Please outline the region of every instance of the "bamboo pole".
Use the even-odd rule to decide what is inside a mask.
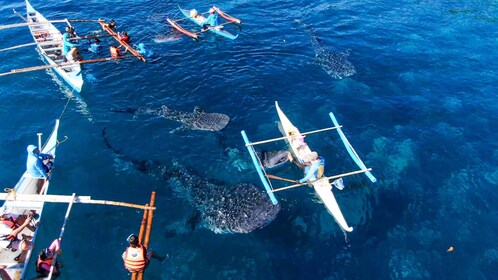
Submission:
[[[247,144],[245,145],[248,146],[252,146],[276,141],[281,140],[287,139],[298,136],[307,135],[320,132],[336,129],[343,127],[341,126],[343,125],[338,125],[340,126],[336,126],[322,129],[306,132],[302,133],[300,133],[300,135],[285,136],[277,138],[255,142]]]
[[[153,214],[153,210],[148,210],[146,232],[145,231],[144,243],[143,243],[146,248],[148,248],[150,237],[152,225]],[[155,203],[155,199],[156,193],[154,192],[151,193],[150,206],[153,207],[154,207]],[[143,277],[144,271],[143,271],[139,273],[138,274],[137,280],[143,280]]]
[[[143,241],[143,237],[145,230],[147,220],[148,210],[144,210],[143,216],[141,221],[141,225],[139,230],[139,234],[138,236],[140,245],[141,244],[143,244],[142,239]],[[137,272],[132,272],[131,279],[132,280],[136,280],[137,278]],[[147,207],[150,204],[146,204]]]
[[[104,62],[119,59],[134,57],[133,55],[129,56],[122,56],[114,58],[115,57],[100,58],[96,59],[84,60],[74,62],[70,62],[62,63],[54,65],[46,65],[30,67],[17,69],[14,69],[9,72],[0,73],[0,76],[4,76],[8,75],[21,73],[34,71],[55,68],[59,68],[57,67],[63,68],[70,67],[79,64],[84,64],[93,63]]]
[[[35,42],[31,43],[23,44],[15,46],[2,49],[0,49],[0,53],[1,52],[14,49],[30,46],[37,45],[37,43]]]
[[[47,202],[66,203],[70,203],[72,196],[54,195],[25,194],[15,194],[15,198],[9,193],[0,193],[0,200],[4,200],[14,202],[21,204],[24,202]],[[126,207],[147,210],[155,210],[155,207],[129,203],[125,202],[120,202],[105,200],[95,200],[91,199],[91,196],[76,196],[73,203],[92,204],[109,205]]]
[[[0,26],[0,30],[12,28],[27,26],[44,25],[50,23],[63,23],[67,21],[65,20],[50,20],[52,21],[40,22],[22,23],[12,24],[8,25],[4,25]]]
[[[365,169],[367,170],[359,170],[355,171],[332,176],[319,179],[313,182],[328,180],[335,179],[349,176],[353,175],[367,172],[373,170],[370,168]],[[305,182],[307,183],[301,183],[292,185],[285,187],[280,188],[271,190],[271,192],[276,192],[293,188],[307,185],[310,182]]]

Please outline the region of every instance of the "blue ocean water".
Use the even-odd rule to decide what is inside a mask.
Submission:
[[[54,121],[64,110],[59,133],[70,138],[59,147],[56,168],[49,193],[89,195],[96,199],[148,203],[151,190],[158,192],[150,248],[169,257],[163,264],[153,261],[147,271],[145,279],[498,279],[498,195],[497,146],[498,109],[496,93],[498,62],[497,1],[277,1],[183,2],[182,7],[206,10],[212,3],[244,21],[238,40],[231,41],[208,34],[198,43],[172,32],[164,19],[181,17],[175,1],[34,1],[32,5],[48,18],[116,19],[120,30],[127,30],[135,43],[142,42],[155,53],[156,61],[150,64],[132,60],[85,66],[86,83],[81,94],[72,97],[71,90],[49,70],[0,77],[0,82],[1,186],[12,187],[25,169],[25,147],[36,142],[36,132],[49,133]],[[182,193],[160,178],[139,171],[105,146],[102,135],[104,127],[109,141],[130,158],[156,161],[168,166],[173,159],[202,175],[228,185],[242,181],[262,187],[254,170],[239,167],[250,160],[239,132],[244,128],[253,141],[279,137],[275,100],[293,122],[304,131],[332,126],[327,113],[334,112],[356,150],[379,180],[374,185],[359,175],[345,179],[346,189],[334,193],[353,232],[345,235],[309,188],[295,189],[278,194],[282,209],[275,220],[266,227],[248,234],[216,234],[199,224],[193,230],[189,222],[196,211]],[[137,231],[143,213],[123,207],[74,205],[63,239],[63,273],[59,279],[129,279],[120,257],[129,234]],[[188,112],[196,107],[229,115],[232,121],[220,132],[193,131],[169,133],[181,124],[158,117],[126,115],[110,111],[114,108],[158,107],[162,105]],[[327,175],[355,170],[335,132],[307,136],[308,143],[327,159]],[[341,79],[330,76],[315,60],[311,37],[315,35],[326,50],[351,53],[348,58],[357,73]],[[46,204],[37,246],[44,246],[59,234],[67,205]],[[1,53],[0,72],[42,64],[41,58],[32,47]],[[1,48],[32,42],[27,28],[0,30]],[[11,9],[24,13],[24,1],[1,1],[0,18],[3,25],[22,22]],[[97,25],[77,24],[79,34],[99,29]],[[302,176],[289,166],[278,172],[290,178]]]

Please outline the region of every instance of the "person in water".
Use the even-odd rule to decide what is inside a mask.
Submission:
[[[131,234],[127,239],[129,245],[122,255],[122,260],[123,258],[125,268],[130,272],[140,272],[145,270],[149,264],[151,258],[155,258],[161,261],[164,261],[165,257],[160,256],[156,254],[156,253],[152,251],[148,252],[146,247],[140,244],[138,236]]]
[[[50,172],[52,168],[52,162],[54,158],[52,155],[48,154],[40,153],[39,149],[34,145],[29,145],[27,148],[28,155],[27,158],[26,167],[29,174],[34,177],[41,178],[48,180],[49,178]]]
[[[128,47],[127,46],[125,46],[129,44],[131,39],[127,32],[125,31],[121,32],[123,33],[118,33],[118,36],[121,43],[118,47],[119,48],[124,47],[124,52],[122,53],[126,53],[128,51]],[[122,44],[125,43],[126,43],[126,45]]]
[[[88,49],[90,52],[97,53],[97,54],[100,53],[101,45],[100,46],[100,41],[97,37],[92,44],[91,44],[89,49]]]
[[[289,154],[289,160],[295,164],[302,169],[304,169],[305,177],[299,180],[299,183],[304,183],[313,180],[313,181],[319,179],[323,176],[323,173],[325,162],[324,158],[319,156],[316,152],[310,152],[304,159],[305,161],[304,165],[298,162],[293,160],[292,154]]]
[[[58,238],[53,241],[49,247],[44,249],[39,253],[37,262],[36,263],[36,270],[39,274],[40,277],[48,277],[50,273],[52,265],[53,267],[53,276],[57,276],[61,274],[60,273],[59,268],[62,268],[63,265],[57,259],[55,265],[53,265],[54,258],[55,254],[59,255],[61,254],[60,245],[60,239]]]
[[[204,22],[201,23],[202,25],[203,30],[205,30],[211,27],[217,27],[222,28],[220,27],[218,25],[218,15],[214,9],[212,7],[209,11],[209,15]]]
[[[62,50],[63,48],[63,54],[67,60],[67,61],[71,62],[76,61],[77,58],[78,60],[78,51],[77,47],[81,45],[80,44],[74,43],[71,42],[71,38],[75,37],[75,31],[73,27],[69,26],[67,26],[65,30],[66,31],[63,35],[63,45]]]

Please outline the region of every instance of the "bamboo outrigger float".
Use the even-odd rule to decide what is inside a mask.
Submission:
[[[333,127],[326,128],[302,133],[293,125],[282,111],[276,102],[276,107],[280,122],[280,126],[283,137],[250,143],[245,131],[241,131],[241,133],[251,157],[256,170],[271,200],[275,204],[279,203],[274,192],[311,184],[315,191],[341,228],[349,233],[354,229],[348,225],[336,200],[332,190],[333,185],[342,191],[342,177],[351,176],[357,174],[364,174],[369,178],[371,182],[376,182],[376,178],[370,173],[371,169],[366,167],[357,154],[345,136],[333,113],[328,113],[334,125]],[[307,157],[312,151],[304,141],[296,141],[299,139],[304,140],[302,136],[330,130],[337,130],[338,133],[350,156],[360,169],[358,170],[327,177],[326,176],[304,183],[298,183],[298,181],[294,181],[296,184],[276,189],[274,189],[270,179],[274,179],[293,182],[291,180],[266,173],[266,171],[253,146],[271,142],[284,140],[288,143],[290,150],[294,157],[303,165]],[[330,180],[334,180],[331,184]]]
[[[28,26],[35,43],[27,43],[1,49],[0,52],[36,45],[38,51],[44,60],[49,65],[36,66],[14,69],[8,72],[0,73],[1,76],[47,69],[52,69],[73,89],[78,92],[81,92],[84,83],[81,66],[83,64],[105,62],[134,57],[144,62],[147,60],[136,50],[126,42],[122,41],[117,33],[109,27],[106,21],[101,19],[95,20],[78,19],[72,20],[68,19],[54,20],[48,20],[33,7],[28,0],[26,0],[26,18],[14,11],[18,15],[26,22],[22,23],[0,26],[0,30],[12,28],[24,27]],[[116,40],[118,45],[125,47],[132,55],[112,57],[114,56],[99,58],[74,61],[68,61],[63,54],[63,35],[53,24],[64,23],[68,26],[75,22],[82,22],[99,23],[101,27],[107,34],[102,34],[70,37],[70,40],[76,40],[107,37],[111,37]]]

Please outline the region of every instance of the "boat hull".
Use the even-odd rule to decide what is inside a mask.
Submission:
[[[29,27],[32,37],[37,44],[37,49],[45,61],[50,65],[55,66],[65,61],[62,55],[62,33],[42,15],[32,7],[28,0],[26,0],[27,22],[30,23],[39,23],[37,24],[30,24]],[[77,92],[81,92],[83,84],[83,79],[81,71],[81,64],[74,64],[74,65],[63,67],[53,67],[54,71],[68,84]]]
[[[302,136],[299,131],[290,121],[280,108],[277,101],[276,103],[276,107],[280,122],[280,129],[284,137],[289,137],[285,140],[289,145],[291,152],[300,163],[304,164],[304,158],[312,151],[307,144],[303,144],[300,140]],[[332,186],[328,180],[323,180],[318,180],[311,183],[316,193],[339,225],[343,230],[350,232],[354,229],[348,225],[345,219],[334,195],[332,191]]]
[[[180,7],[179,8],[180,10],[185,17],[189,19],[193,22],[197,24],[198,26],[203,27],[203,23],[206,19],[205,17],[200,14],[197,17],[193,18],[190,15],[190,10],[184,9]],[[208,29],[208,30],[213,33],[220,36],[233,40],[237,38],[239,34],[235,35],[234,35],[227,31],[223,29],[219,29],[215,27],[212,27]]]
[[[39,227],[30,228],[25,228],[18,237],[22,234],[32,236],[30,249],[23,251],[19,250],[14,252],[8,249],[0,250],[0,265],[6,266],[5,270],[13,280],[26,279],[27,266],[30,260],[39,228]],[[38,216],[37,221],[41,218],[43,210],[44,202],[33,202],[10,200],[7,199],[1,208],[1,214],[9,214],[16,216],[24,217],[31,212],[35,212]],[[50,181],[45,179],[32,177],[26,170],[12,191],[16,193],[21,194],[31,194],[46,195]],[[42,153],[52,154],[55,160],[55,154],[57,146],[57,141],[59,122],[57,119],[53,130],[42,149]]]

